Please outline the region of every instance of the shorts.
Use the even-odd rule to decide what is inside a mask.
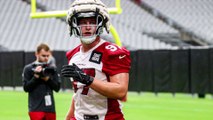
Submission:
[[[56,113],[48,112],[29,112],[30,120],[56,120]]]

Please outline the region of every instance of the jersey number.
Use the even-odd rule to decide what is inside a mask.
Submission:
[[[89,68],[87,69],[83,69],[84,73],[86,73],[86,74],[91,76],[94,77],[95,77],[95,69]],[[88,94],[89,88],[88,86],[84,86],[82,91],[81,94],[86,95]],[[73,82],[74,92],[77,92],[78,88],[79,89],[77,85],[77,81],[75,79]]]
[[[112,45],[108,45],[104,48],[108,49],[113,52],[117,50],[116,46]]]

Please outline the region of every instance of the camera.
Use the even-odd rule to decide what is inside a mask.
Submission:
[[[56,73],[56,68],[52,66],[48,65],[50,64],[44,63],[35,63],[37,64],[33,64],[33,69],[32,69],[35,73],[35,69],[37,66],[41,66],[42,68],[41,72],[37,73],[35,74],[37,74],[41,77],[50,76],[54,75],[55,71]]]

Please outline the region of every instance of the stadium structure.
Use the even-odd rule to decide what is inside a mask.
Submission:
[[[111,15],[111,21],[117,31],[124,46],[130,49],[169,49],[186,47],[198,45],[208,45],[212,44],[211,29],[210,25],[211,23],[210,19],[211,13],[208,7],[211,7],[211,0],[205,0],[205,2],[200,0],[196,1],[190,0],[157,0],[159,1],[151,0],[144,0],[135,5],[134,1],[128,0],[121,0],[122,14],[118,15]],[[30,4],[31,0],[9,0],[5,1],[1,0],[1,13],[0,17],[1,21],[1,37],[0,39],[1,51],[34,51],[36,45],[42,42],[49,44],[53,50],[67,50],[72,48],[78,44],[80,40],[74,40],[77,38],[69,37],[65,18],[48,18],[34,19],[30,18],[31,7]],[[69,6],[73,0],[37,0],[37,11],[67,10]],[[109,7],[115,4],[113,0],[102,0]],[[112,40],[112,35],[103,35],[107,40]]]
[[[213,71],[213,54],[212,56],[213,51],[212,47],[213,43],[213,29],[212,22],[213,13],[211,12],[213,4],[213,0],[120,0],[122,9],[122,13],[118,15],[110,15],[112,25],[114,26],[118,33],[123,46],[131,51],[132,61],[132,68],[131,75],[130,90],[138,91],[171,92],[210,93],[213,93]],[[58,17],[33,19],[30,17],[31,9],[31,0],[0,0],[0,21],[0,57],[1,55],[0,64],[1,66],[0,71],[8,72],[11,70],[16,71],[14,66],[18,67],[18,72],[14,73],[15,75],[20,76],[24,64],[29,63],[38,44],[43,43],[48,44],[53,51],[58,51],[56,57],[57,60],[62,62],[59,67],[63,64],[65,58],[64,53],[78,45],[79,41],[77,38],[69,36],[68,30],[66,22],[66,17]],[[68,9],[73,0],[36,0],[37,10],[39,12],[45,11],[64,10]],[[4,79],[10,76],[11,81],[1,84],[1,86],[16,84],[16,82],[12,82],[15,78],[9,73],[4,74],[1,72],[0,79],[0,83]],[[104,33],[101,37],[109,41],[115,42],[114,41],[113,35]],[[109,7],[115,6],[115,0],[101,0]],[[8,59],[19,60],[17,58],[24,59],[24,62],[19,61],[11,65],[11,63]],[[15,53],[20,53],[17,55],[8,56],[8,52]],[[19,80],[18,85],[22,85]],[[136,83],[136,87],[132,85]]]

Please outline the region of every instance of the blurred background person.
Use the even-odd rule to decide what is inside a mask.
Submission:
[[[35,51],[36,61],[33,62],[25,66],[23,72],[22,76],[23,78],[23,87],[25,92],[28,92],[28,103],[29,115],[31,120],[56,120],[56,116],[55,105],[53,90],[57,92],[60,90],[60,84],[61,82],[58,75],[56,68],[56,66],[52,66],[48,64],[49,59],[51,55],[51,52],[49,46],[45,44],[40,44],[37,48],[36,53]]]

